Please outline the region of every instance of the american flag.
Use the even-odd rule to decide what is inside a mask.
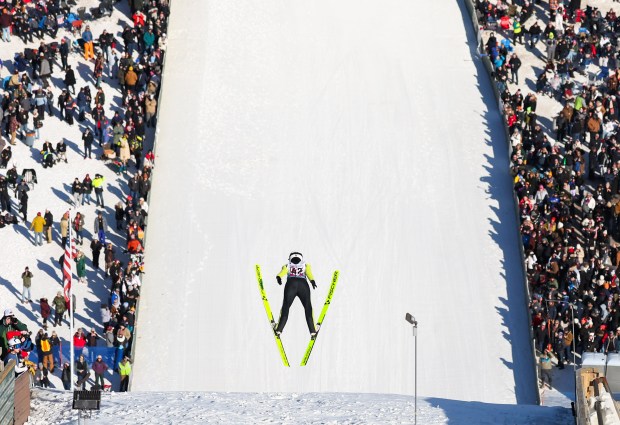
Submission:
[[[70,212],[66,212],[69,218],[68,234],[67,241],[65,248],[65,253],[63,259],[63,274],[64,294],[65,302],[69,305],[70,301],[72,278],[72,269],[71,260],[77,256],[77,251],[75,241],[72,236],[72,228],[71,217]]]

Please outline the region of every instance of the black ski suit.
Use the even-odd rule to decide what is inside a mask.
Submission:
[[[299,297],[305,311],[305,317],[310,333],[316,333],[312,310],[310,286],[309,288],[308,277],[312,279],[311,272],[308,272],[309,276],[299,277],[294,277],[288,274],[285,286],[283,302],[280,317],[276,331],[278,332],[282,332],[288,319],[289,311],[291,305],[296,297]],[[283,270],[289,267],[283,266]]]

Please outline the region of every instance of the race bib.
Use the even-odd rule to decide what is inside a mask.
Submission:
[[[288,268],[288,276],[291,277],[304,278],[306,277],[305,270],[305,263],[301,262],[303,263],[295,264],[289,263]]]

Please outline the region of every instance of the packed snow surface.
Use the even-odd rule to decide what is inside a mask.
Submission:
[[[410,396],[333,393],[286,394],[280,393],[261,394],[188,392],[184,393],[159,392],[141,393],[103,393],[100,410],[87,423],[116,425],[185,424],[223,424],[254,425],[259,423],[268,424],[414,424],[414,398]],[[439,399],[418,399],[418,423],[428,425],[448,424],[453,425],[487,424],[492,425],[525,424],[565,425],[571,421],[570,413],[567,409],[522,405],[500,405]],[[74,424],[78,413],[70,410],[71,394],[57,391],[47,391],[35,390],[29,425],[42,424]]]
[[[471,53],[475,44],[464,6],[452,0],[316,1],[174,1],[160,113],[157,154],[147,238],[147,272],[142,293],[132,387],[134,391],[173,391],[414,393],[414,338],[404,313],[411,312],[419,321],[417,354],[418,394],[445,399],[482,401],[488,403],[535,403],[536,384],[530,345],[505,140],[490,85],[480,62]],[[278,315],[283,290],[274,279],[291,251],[301,251],[313,268],[319,288],[313,292],[314,317],[318,317],[334,269],[341,271],[339,284],[307,367],[298,367],[309,338],[300,302],[294,302],[282,339],[292,367],[282,366],[258,291],[254,265],[260,263],[273,310]],[[318,395],[300,400],[329,400],[335,396]]]

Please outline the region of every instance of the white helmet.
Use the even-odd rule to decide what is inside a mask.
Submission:
[[[21,340],[17,337],[11,337],[13,338],[9,339],[8,344],[10,348],[19,348],[19,347],[21,344]]]
[[[298,264],[303,261],[303,257],[301,253],[297,252],[292,252],[289,256],[289,262],[293,263],[294,264]]]

